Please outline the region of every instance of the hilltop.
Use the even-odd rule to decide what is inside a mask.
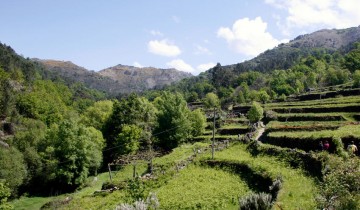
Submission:
[[[101,70],[100,72],[91,71],[83,67],[78,66],[70,61],[44,60],[40,59],[32,59],[35,61],[43,65],[46,69],[65,80],[75,82],[81,82],[87,87],[108,93],[110,95],[114,95],[135,92],[139,92],[154,88],[160,88],[166,85],[169,85],[184,78],[191,77],[191,74],[173,69],[161,69],[150,67],[140,68],[131,66],[119,65]]]
[[[244,62],[226,66],[223,67],[233,70],[236,73],[254,70],[254,71],[267,72],[277,69],[286,69],[291,67],[303,57],[304,57],[321,53],[333,53],[340,50],[343,54],[351,50],[352,43],[360,41],[360,26],[357,27],[355,27],[344,29],[324,29],[308,34],[300,35],[288,43],[283,43],[272,49],[264,52],[252,59]]]

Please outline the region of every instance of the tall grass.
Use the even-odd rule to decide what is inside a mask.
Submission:
[[[247,194],[251,193],[251,192],[246,183],[235,174],[212,168],[205,167],[203,166],[191,165],[178,174],[164,186],[159,188],[156,192],[160,202],[162,209],[238,209],[238,198]]]

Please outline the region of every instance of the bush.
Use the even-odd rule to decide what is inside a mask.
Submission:
[[[248,118],[249,119],[251,123],[255,123],[259,121],[263,118],[263,112],[264,112],[262,107],[261,107],[259,103],[255,102],[254,101],[250,109],[247,114]]]
[[[272,197],[270,194],[264,193],[261,193],[257,194],[252,194],[243,198],[239,199],[239,203],[240,205],[239,209],[242,210],[250,210],[248,209],[255,210],[270,210],[272,206]]]
[[[150,193],[146,200],[142,200],[142,199],[135,201],[134,204],[126,204],[128,203],[118,205],[116,208],[116,210],[148,210],[146,209],[154,210],[159,209],[159,207],[160,205],[157,197],[156,194],[152,193]]]
[[[334,136],[332,139],[332,141],[335,147],[335,153],[341,157],[346,158],[349,156],[347,152],[344,150],[344,146],[342,141],[340,137]]]

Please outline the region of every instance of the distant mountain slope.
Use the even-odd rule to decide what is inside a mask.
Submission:
[[[360,26],[355,27],[344,29],[326,29],[314,32],[310,34],[301,35],[288,43],[284,44],[281,44],[273,49],[265,51],[258,56],[248,61],[222,67],[238,73],[245,71],[252,70],[263,72],[267,72],[276,69],[288,69],[302,57],[317,53],[318,51],[331,53],[337,50],[341,50],[347,52],[351,47],[352,43],[360,41]]]
[[[134,92],[139,92],[156,87],[161,87],[165,85],[169,85],[184,78],[192,76],[191,74],[172,69],[141,68],[129,66],[119,65],[105,69],[99,72],[90,71],[82,67],[76,65],[69,61],[46,60],[34,59],[36,61],[44,65],[46,69],[66,80],[70,80],[74,82],[83,82],[87,87],[103,91],[111,95]]]
[[[131,66],[119,65],[102,70],[98,72],[101,76],[108,77],[128,86],[130,88],[141,90],[148,89],[156,87],[161,87],[165,85],[169,85],[172,83],[188,77],[193,76],[189,73],[179,71],[175,69],[160,69],[151,67],[139,68]]]

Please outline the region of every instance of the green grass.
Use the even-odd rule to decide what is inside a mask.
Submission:
[[[272,131],[277,131],[298,130],[329,130],[336,129],[342,126],[347,125],[352,123],[353,122],[341,121],[303,121],[285,122],[275,121],[271,121],[266,125],[266,129]]]
[[[15,200],[11,202],[11,205],[13,205],[14,209],[19,210],[37,210],[41,208],[44,204],[52,200],[57,197],[22,197],[20,198]]]
[[[94,180],[94,177],[89,177],[87,183],[87,185],[81,189],[80,189],[73,193],[69,194],[65,194],[57,196],[47,197],[22,197],[19,199],[15,200],[11,203],[14,207],[14,209],[25,210],[37,210],[41,208],[42,206],[48,202],[55,200],[63,200],[67,197],[72,197],[75,201],[79,199],[81,199],[86,196],[92,195],[94,191],[99,190],[100,190],[103,183],[105,181],[109,179],[109,177],[108,173],[102,173],[97,176],[97,181]]]
[[[316,209],[315,195],[318,190],[316,186],[316,182],[312,178],[305,176],[303,172],[299,169],[292,169],[288,164],[281,162],[274,157],[264,156],[258,156],[254,157],[249,154],[246,150],[245,145],[238,144],[228,149],[220,152],[215,153],[215,159],[220,160],[231,160],[246,162],[254,168],[261,168],[266,169],[266,173],[268,173],[273,177],[280,175],[283,179],[283,186],[279,193],[278,198],[276,203],[284,209]]]
[[[201,166],[192,165],[181,171],[177,175],[164,186],[155,191],[159,199],[161,208],[166,209],[238,209],[238,197],[251,193],[251,192],[246,183],[235,174],[212,168]]]
[[[243,129],[247,129],[248,127],[247,125],[239,124],[226,124],[222,126],[221,125],[221,129],[239,129],[237,128]]]

